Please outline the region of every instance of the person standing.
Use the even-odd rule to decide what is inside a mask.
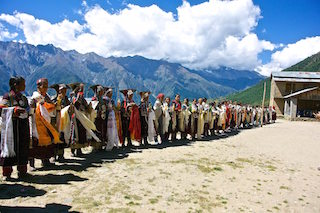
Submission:
[[[150,92],[140,92],[141,100],[141,102],[139,108],[140,113],[141,129],[141,136],[143,140],[144,145],[145,147],[149,145],[148,142],[147,138],[148,136],[148,112],[149,100],[149,96]]]
[[[17,165],[18,174],[18,178],[23,178],[27,176],[27,168],[29,148],[30,139],[29,122],[28,118],[29,108],[28,100],[22,93],[25,89],[25,80],[21,77],[13,77],[9,80],[10,92],[5,94],[0,102],[0,113],[2,110],[2,122],[0,154],[0,164],[2,167],[2,173],[5,180],[10,180],[13,171],[12,166]]]
[[[67,145],[65,140],[64,139],[64,134],[61,130],[60,128],[61,110],[66,107],[70,105],[70,101],[68,100],[67,93],[67,89],[71,88],[65,84],[55,84],[50,86],[50,88],[52,88],[56,90],[57,94],[55,98],[51,101],[55,104],[56,108],[56,116],[55,123],[56,128],[59,132],[60,141],[64,142],[62,144],[58,144],[56,148],[56,160],[60,162],[64,160],[64,149]]]
[[[176,136],[179,131],[179,115],[181,112],[182,106],[180,100],[180,95],[178,94],[176,94],[175,98],[172,102],[172,135],[171,140],[174,141],[177,139]]]
[[[158,135],[160,135],[161,141],[162,143],[163,141],[163,111],[162,106],[163,108],[164,94],[162,93],[158,94],[158,95],[153,108],[154,109],[155,117],[155,127],[157,135],[155,138],[155,142],[158,142]]]
[[[32,115],[32,146],[30,150],[30,166],[34,171],[34,159],[41,159],[42,163],[42,166],[46,167],[55,165],[48,160],[55,155],[56,144],[62,143],[59,137],[59,133],[52,123],[52,118],[55,117],[55,106],[47,93],[48,87],[48,81],[46,78],[42,78],[36,81],[37,87],[37,91],[33,92],[31,103],[30,105],[31,107],[30,111]]]

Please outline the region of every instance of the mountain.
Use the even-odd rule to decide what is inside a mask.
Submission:
[[[93,53],[81,54],[75,51],[64,51],[51,45],[40,45],[34,46],[26,43],[6,42],[0,42],[0,73],[1,77],[0,86],[0,95],[9,90],[8,81],[11,76],[18,75],[23,76],[26,80],[26,93],[30,95],[36,88],[36,80],[42,77],[49,78],[49,84],[60,83],[85,82],[87,86],[94,84],[101,84],[107,86],[113,86],[115,89],[115,95],[120,96],[118,90],[128,88],[134,88],[139,91],[146,90],[150,90],[154,97],[161,92],[171,97],[178,93],[183,97],[195,98],[202,97],[214,98],[227,95],[235,91],[240,88],[246,88],[249,82],[261,78],[258,74],[248,71],[241,72],[232,70],[230,76],[226,68],[220,70],[200,71],[196,71],[188,69],[177,63],[172,63],[162,60],[152,60],[140,56],[124,57],[113,57],[105,58]],[[242,86],[237,85],[237,77],[239,81]],[[93,92],[87,93],[86,95],[91,96]]]
[[[320,52],[319,52],[315,54],[294,65],[290,67],[283,70],[284,71],[299,71],[316,72],[320,72]]]
[[[236,90],[242,90],[254,85],[260,81],[265,78],[265,77],[254,71],[242,70],[241,71],[225,67],[222,67],[218,69],[203,70],[195,71],[190,71],[198,74],[201,76],[206,79],[225,86],[230,87]]]

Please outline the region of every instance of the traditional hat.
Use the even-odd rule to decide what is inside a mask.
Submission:
[[[58,94],[60,90],[65,89],[71,89],[70,86],[69,86],[65,84],[54,84],[48,87],[54,89],[55,89],[55,90]]]
[[[75,91],[79,89],[81,83],[77,82],[76,83],[72,83],[68,85],[72,90],[73,91]]]
[[[124,94],[126,96],[132,95],[136,90],[134,89],[126,89],[124,90],[120,90],[120,92]]]
[[[111,87],[104,87],[105,93],[106,94],[111,93],[109,92],[113,92],[113,88]]]
[[[90,87],[94,92],[95,94],[99,93],[99,92],[104,90],[104,87],[98,84],[97,85],[93,85]]]
[[[144,98],[148,97],[151,93],[150,91],[142,91],[139,93],[142,98]]]
[[[36,84],[39,85],[45,83],[49,84],[48,83],[48,79],[46,78],[41,78],[37,80]]]
[[[163,93],[159,93],[157,97],[157,99],[159,99],[165,96],[164,95]]]

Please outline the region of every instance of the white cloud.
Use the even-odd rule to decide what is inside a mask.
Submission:
[[[99,6],[89,7],[84,0],[82,4],[84,8],[83,14],[85,23],[81,25],[76,21],[64,20],[58,23],[51,23],[45,20],[38,19],[31,15],[17,12],[13,15],[1,14],[0,19],[23,30],[27,42],[35,45],[49,43],[66,50],[74,49],[82,53],[93,52],[105,57],[113,55],[117,56],[138,55],[155,59],[165,59],[173,62],[177,62],[192,68],[204,68],[224,66],[240,69],[252,69],[262,64],[257,55],[265,50],[273,50],[276,46],[270,42],[259,39],[253,31],[257,25],[260,18],[260,9],[253,4],[252,0],[236,0],[232,1],[210,0],[201,4],[192,6],[186,0],[177,10],[177,15],[164,11],[155,5],[144,7],[128,4],[126,8],[116,13],[110,13]]]
[[[14,32],[16,33],[10,33],[7,28],[5,28],[0,22],[0,41],[6,40],[8,39],[10,40],[16,38],[18,35],[18,33]]]
[[[320,36],[315,36],[317,37],[311,37],[299,40],[296,43],[285,45],[282,44],[283,49],[276,52],[272,54],[270,63],[260,66],[256,69],[262,74],[265,75],[269,75],[274,71],[280,71],[293,65],[310,56],[319,52],[320,52]]]

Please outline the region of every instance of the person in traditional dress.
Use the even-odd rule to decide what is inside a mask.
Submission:
[[[123,134],[124,140],[124,142],[126,137],[127,139],[127,145],[129,148],[132,147],[132,141],[130,140],[135,140],[139,142],[141,142],[141,127],[139,111],[138,107],[134,101],[133,99],[133,95],[135,91],[136,90],[130,89],[126,89],[128,90],[121,90],[125,97],[121,107],[122,113],[122,118],[121,116],[122,122]]]
[[[60,127],[61,111],[64,107],[66,107],[70,105],[70,102],[67,96],[67,89],[71,89],[70,88],[68,85],[64,84],[54,84],[49,87],[55,89],[57,93],[55,97],[53,98],[52,102],[55,104],[56,108],[56,115],[55,124],[56,128],[59,132],[60,141],[64,142],[61,144],[57,144],[56,151],[56,156],[55,156],[57,161],[62,162],[64,159],[64,147],[65,149],[67,145],[65,140],[64,139],[64,133],[62,132]]]
[[[181,113],[182,105],[180,99],[180,95],[178,94],[176,94],[175,98],[172,102],[172,129],[171,140],[174,141],[177,139],[176,136],[179,131],[180,131],[179,126],[179,114]]]
[[[94,96],[92,99],[92,108],[97,111],[96,112],[96,117],[94,121],[97,131],[96,129],[96,134],[99,138],[102,141],[100,142],[91,143],[92,146],[93,145],[95,150],[102,150],[102,148],[107,142],[107,109],[106,102],[104,99],[105,89],[103,86],[99,85],[94,85],[90,87],[94,92]]]
[[[191,124],[190,121],[191,112],[189,110],[189,102],[188,98],[185,98],[182,105],[181,111],[179,117],[179,128],[181,132],[181,139],[187,139],[187,134],[190,133]]]
[[[140,92],[141,100],[141,102],[139,108],[140,113],[141,129],[141,136],[143,140],[144,146],[149,146],[147,138],[148,136],[148,112],[149,100],[149,96],[151,92],[147,91],[145,92]]]
[[[121,146],[123,146],[124,142],[124,139],[122,131],[123,131],[122,127],[121,110],[121,102],[119,98],[117,101],[117,104],[114,110],[115,114],[118,133],[118,135]]]
[[[212,119],[210,123],[210,128],[211,136],[215,135],[215,131],[219,130],[218,129],[218,126],[219,112],[217,109],[216,104],[216,102],[213,102],[211,106]]]
[[[153,109],[155,114],[155,127],[157,135],[160,135],[161,141],[162,143],[164,138],[163,135],[163,107],[164,95],[165,94],[161,93],[159,94],[158,95],[156,101],[155,101]],[[155,142],[158,142],[158,136],[155,137]]]
[[[106,90],[105,94],[105,100],[107,108],[107,141],[106,150],[109,151],[113,149],[114,147],[118,148],[119,146],[119,139],[117,125],[117,121],[115,111],[116,111],[116,107],[113,98],[112,100],[113,90],[111,87],[108,87],[104,89]]]
[[[2,113],[1,137],[0,156],[0,164],[2,167],[2,173],[5,180],[10,180],[13,171],[12,166],[17,165],[18,174],[18,178],[22,178],[26,177],[27,173],[27,168],[29,148],[30,141],[29,122],[28,118],[29,108],[28,100],[22,93],[25,89],[25,80],[21,77],[13,77],[9,80],[10,92],[5,94],[0,102],[0,115]]]
[[[203,98],[203,104],[202,102],[203,107],[204,125],[204,135],[205,137],[209,135],[209,125],[211,118],[212,120],[211,112],[209,110],[209,104],[207,102],[207,98]]]
[[[73,111],[71,118],[72,117],[73,130],[72,131],[72,140],[70,141],[71,147],[71,153],[72,157],[80,157],[83,155],[81,149],[81,148],[86,147],[88,142],[87,139],[87,131],[86,129],[80,121],[75,115],[74,110],[70,109]],[[75,83],[70,85],[73,89],[73,93],[74,95],[72,98],[72,109],[73,107],[76,109],[86,115],[91,113],[92,109],[87,102],[84,96],[84,84],[82,83]]]
[[[190,129],[191,135],[191,139],[194,140],[195,140],[197,134],[198,118],[198,109],[197,100],[195,99],[194,98],[190,107],[189,110],[191,113],[191,131]]]
[[[148,108],[148,140],[149,142],[154,141],[155,137],[157,136],[156,132],[155,123],[156,122],[155,113],[154,111],[151,103],[149,103]]]
[[[59,133],[55,127],[51,122],[51,119],[55,117],[55,110],[56,106],[51,100],[47,93],[48,87],[48,81],[46,78],[42,78],[36,81],[37,86],[37,90],[33,93],[31,102],[30,107],[31,105],[32,123],[32,142],[30,151],[29,155],[30,159],[30,166],[32,170],[35,170],[34,159],[41,159],[43,167],[55,165],[49,161],[50,158],[55,156],[56,144],[62,143],[59,137]]]
[[[170,97],[166,97],[164,102],[162,106],[162,128],[163,126],[162,131],[163,138],[162,143],[167,143],[169,140],[170,133],[172,133],[172,107],[171,109],[170,104],[171,102]]]
[[[217,109],[219,112],[219,116],[218,125],[219,133],[221,130],[223,134],[226,128],[226,108],[224,102],[218,104]]]
[[[197,139],[205,138],[204,137],[204,111],[203,98],[200,98],[199,97],[197,106],[198,110],[198,121],[197,128],[198,126],[197,131]]]

